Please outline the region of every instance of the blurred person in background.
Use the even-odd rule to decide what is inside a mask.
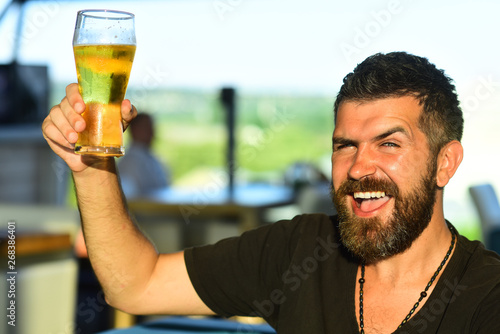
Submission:
[[[152,116],[146,113],[139,113],[135,119],[131,122],[129,129],[132,141],[130,145],[126,150],[126,154],[118,160],[118,168],[122,187],[124,193],[127,198],[140,197],[165,188],[170,185],[170,171],[167,165],[163,164],[153,153],[151,148],[155,133],[154,121]]]

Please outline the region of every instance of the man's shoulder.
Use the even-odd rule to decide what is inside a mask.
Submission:
[[[240,236],[235,238],[230,238],[229,243],[237,242],[236,243],[256,245],[263,243],[267,245],[272,244],[273,248],[284,247],[295,251],[297,247],[304,248],[313,246],[317,243],[319,238],[326,238],[338,243],[337,220],[336,216],[329,216],[325,214],[301,214],[289,219],[285,219],[272,223],[247,231]]]
[[[301,214],[296,216],[291,219],[283,220],[277,222],[273,224],[271,224],[272,228],[282,228],[288,230],[293,230],[297,233],[301,234],[314,235],[322,235],[326,233],[332,233],[337,234],[338,227],[337,220],[337,216],[329,216],[325,214],[317,213],[311,214]]]
[[[467,253],[470,256],[469,265],[473,267],[473,269],[486,270],[491,270],[500,273],[500,255],[493,251],[489,250],[485,248],[484,244],[479,241],[475,240],[469,240],[467,237],[460,235],[458,240],[459,244]],[[500,275],[499,278],[500,281]]]
[[[268,227],[272,230],[267,236],[272,236],[272,240],[280,240],[277,243],[289,248],[290,252],[300,257],[304,254],[309,255],[313,253],[319,247],[327,248],[330,254],[337,253],[341,255],[347,255],[343,250],[338,229],[337,216],[331,216],[324,214],[301,214],[289,220],[285,220],[279,221]]]
[[[456,276],[461,276],[460,280],[452,278],[455,283],[453,295],[457,297],[457,307],[458,311],[457,315],[464,319],[469,319],[470,323],[466,328],[471,328],[470,332],[477,332],[477,329],[486,330],[485,332],[498,333],[499,326],[497,317],[500,311],[500,255],[492,251],[486,249],[482,243],[478,241],[472,241],[460,235],[458,244],[465,252],[460,260],[463,264],[463,268],[458,267],[462,273],[455,272]],[[465,315],[470,313],[470,318]]]
[[[486,249],[482,243],[478,241],[472,241],[461,235],[457,244],[466,252],[459,252],[463,256],[458,260],[463,264],[458,268],[462,267],[463,276],[461,282],[464,285],[476,296],[474,298],[482,299],[481,298],[487,299],[494,295],[498,298],[500,295],[500,255],[495,252]]]

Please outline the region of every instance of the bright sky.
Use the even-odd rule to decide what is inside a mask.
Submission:
[[[500,4],[494,1],[446,0],[376,0],[354,1],[308,0],[169,0],[161,1],[32,1],[27,7],[19,61],[27,63],[49,63],[54,81],[75,81],[75,74],[71,44],[76,11],[85,8],[107,8],[127,10],[135,13],[138,47],[131,79],[132,85],[157,85],[212,88],[232,83],[243,89],[271,90],[282,89],[331,92],[336,90],[345,74],[368,55],[381,51],[404,50],[425,56],[444,69],[461,85],[477,76],[491,74],[498,61],[499,46],[494,37],[500,26],[496,15],[500,10]],[[12,57],[12,39],[15,29],[15,12],[11,10],[0,26],[0,62],[8,62]],[[0,8],[5,7],[6,0],[0,0]]]
[[[235,85],[240,90],[269,92],[274,91],[322,93],[334,96],[344,76],[359,62],[372,53],[402,50],[427,57],[455,80],[465,114],[466,131],[463,143],[466,150],[466,158],[457,175],[468,183],[454,183],[447,187],[448,196],[466,196],[466,186],[472,183],[493,182],[500,192],[500,179],[494,162],[498,162],[498,125],[500,121],[500,42],[497,35],[500,30],[500,2],[493,0],[374,0],[342,1],[320,0],[169,0],[163,1],[34,1],[27,6],[19,59],[21,63],[49,63],[52,81],[72,82],[76,80],[71,42],[77,10],[87,8],[106,8],[126,10],[136,14],[137,49],[130,85],[145,89],[161,86],[215,89],[227,84]],[[13,9],[0,24],[0,64],[12,61],[16,13]],[[8,2],[0,0],[0,9]]]

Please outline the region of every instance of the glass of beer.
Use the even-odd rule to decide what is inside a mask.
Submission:
[[[75,153],[105,156],[124,156],[123,129],[120,107],[125,95],[136,48],[134,14],[120,11],[91,9],[78,11],[73,40],[73,47],[80,93],[87,107],[82,115],[86,123],[86,129],[80,133],[75,148]]]

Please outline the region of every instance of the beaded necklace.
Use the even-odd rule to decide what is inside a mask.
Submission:
[[[430,280],[423,291],[421,292],[418,301],[414,305],[408,314],[401,323],[398,327],[398,329],[407,323],[412,316],[422,300],[427,297],[428,293],[427,292],[434,282],[436,278],[446,263],[453,250],[455,243],[455,233],[451,225],[448,225],[452,235],[452,239],[451,244],[443,260]],[[360,285],[359,300],[359,318],[360,334],[365,334],[364,329],[363,303],[363,288],[365,281],[364,274],[365,276],[365,265],[363,262],[361,265],[361,277],[359,280]]]

